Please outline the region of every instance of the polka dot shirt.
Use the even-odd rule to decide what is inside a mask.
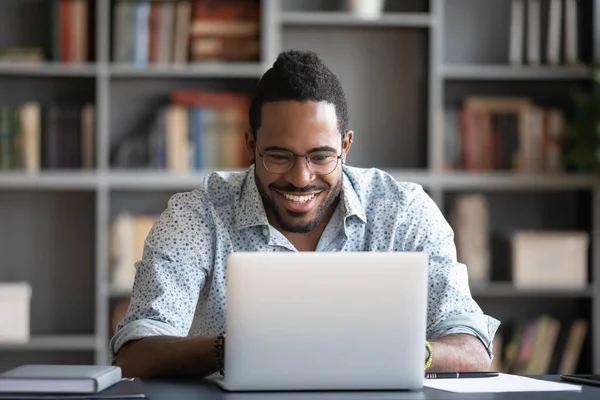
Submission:
[[[293,245],[268,222],[255,181],[254,169],[238,172],[215,172],[206,177],[201,186],[193,191],[174,195],[147,237],[142,259],[136,263],[136,275],[129,309],[110,342],[110,356],[113,361],[120,347],[128,341],[158,335],[177,336],[181,337],[194,335],[215,336],[224,330],[226,306],[226,256],[232,252],[259,252],[296,251]],[[318,244],[316,251],[425,251],[429,254],[427,337],[432,338],[455,333],[468,333],[480,338],[492,357],[492,341],[500,322],[484,314],[470,294],[466,266],[457,262],[453,231],[436,205],[419,184],[394,181],[393,177],[378,169],[363,169],[343,165],[343,179],[341,199]]]

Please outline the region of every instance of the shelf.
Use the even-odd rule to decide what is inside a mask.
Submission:
[[[164,189],[193,189],[199,187],[204,179],[211,171],[207,170],[188,173],[186,173],[150,172],[143,171],[139,172],[111,172],[108,179],[109,185],[112,189],[141,190]],[[432,174],[425,172],[406,170],[393,170],[387,170],[397,181],[405,181],[418,183],[428,187],[432,181]],[[228,171],[220,169],[218,171]]]
[[[396,181],[401,182],[410,182],[419,184],[425,187],[432,186],[434,181],[434,175],[426,170],[425,171],[421,170],[397,169],[386,169],[385,171],[391,175]]]
[[[263,72],[261,63],[238,63],[209,62],[201,63],[181,65],[152,65],[140,67],[134,65],[120,64],[114,64],[109,67],[109,72],[111,76],[118,78],[191,78],[210,77],[215,78],[219,77],[228,78],[260,78]]]
[[[37,190],[95,190],[101,182],[116,190],[185,190],[197,188],[211,171],[209,170],[186,173],[172,173],[161,171],[142,171],[115,171],[105,174],[98,174],[94,172],[61,171],[43,172],[36,174],[29,174],[22,172],[0,172],[0,190],[20,189]],[[600,178],[591,175],[547,174],[524,174],[505,172],[448,172],[436,173],[425,170],[395,169],[386,169],[397,181],[417,183],[425,187],[453,190],[471,189],[484,190],[532,190],[591,189],[600,183]]]
[[[95,77],[98,69],[96,64],[78,64],[56,63],[44,63],[40,64],[24,63],[0,63],[0,76],[4,75],[15,76],[30,76],[63,77]]]
[[[96,340],[95,335],[36,335],[31,337],[30,341],[26,343],[0,343],[0,350],[46,350],[50,351],[55,350],[95,350]]]
[[[551,189],[591,189],[600,182],[600,178],[589,175],[549,174],[534,174],[503,172],[450,172],[439,174],[436,179],[436,184],[445,189],[511,189],[528,190]]]
[[[189,173],[172,173],[160,171],[156,172],[150,172],[142,171],[138,172],[130,171],[122,172],[110,172],[108,180],[109,185],[112,189],[131,190],[190,190],[199,187],[209,171],[201,171]]]
[[[483,287],[471,287],[471,293],[474,298],[482,298],[505,297],[509,298],[522,297],[532,297],[561,298],[594,298],[594,291],[592,286],[583,290],[561,289],[520,289],[515,287],[510,283],[493,283]]]
[[[589,79],[592,77],[591,69],[583,66],[579,67],[575,66],[538,66],[540,67],[531,66],[473,65],[447,65],[442,67],[439,74],[446,79],[465,79],[472,80],[476,79],[485,80],[542,80],[546,79],[559,80],[566,80]]]
[[[307,26],[352,26],[365,27],[369,26],[382,27],[430,27],[432,24],[432,18],[429,14],[423,13],[388,13],[377,19],[367,19],[361,18],[349,13],[339,12],[283,12],[281,16],[281,23],[284,25]]]
[[[13,189],[18,189],[41,190],[47,189],[62,190],[91,190],[96,188],[97,182],[97,177],[95,172],[63,171],[43,171],[39,173],[31,174],[23,172],[0,172],[0,190]]]

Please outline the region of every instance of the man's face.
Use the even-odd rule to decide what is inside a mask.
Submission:
[[[264,104],[262,108],[261,121],[256,142],[250,133],[246,136],[248,149],[255,161],[256,182],[268,215],[273,217],[282,230],[293,233],[307,233],[317,227],[329,208],[338,198],[341,191],[342,177],[341,159],[345,158],[352,138],[352,133],[348,132],[343,142],[337,126],[337,118],[334,104],[319,102],[277,101]],[[271,150],[286,150],[300,156],[316,150],[326,150],[333,151],[336,157],[341,155],[334,170],[325,176],[316,174],[308,167],[305,157],[295,157],[293,167],[284,173],[274,173],[265,168],[262,155]]]

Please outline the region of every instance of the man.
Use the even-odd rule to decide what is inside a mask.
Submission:
[[[110,343],[111,357],[127,376],[150,377],[183,376],[203,377],[218,371],[221,360],[226,307],[225,272],[227,254],[238,251],[425,251],[430,255],[427,327],[428,349],[424,343],[424,364],[432,362],[426,371],[465,371],[488,370],[492,356],[492,341],[500,322],[485,315],[470,296],[465,265],[457,263],[452,231],[437,207],[419,185],[398,182],[379,169],[359,169],[344,165],[353,141],[353,132],[347,129],[348,113],[345,95],[337,78],[313,52],[288,51],[281,54],[259,83],[250,106],[250,132],[246,134],[246,146],[253,163],[247,171],[231,173],[212,173],[197,190],[173,196],[147,238],[143,259],[138,262],[130,308]]]

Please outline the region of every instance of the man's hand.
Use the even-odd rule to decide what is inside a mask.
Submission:
[[[491,359],[485,347],[479,338],[468,334],[456,334],[447,336],[437,339],[429,340],[433,351],[432,363],[426,372],[468,372],[489,371],[491,363]],[[429,354],[425,348],[425,361]]]

